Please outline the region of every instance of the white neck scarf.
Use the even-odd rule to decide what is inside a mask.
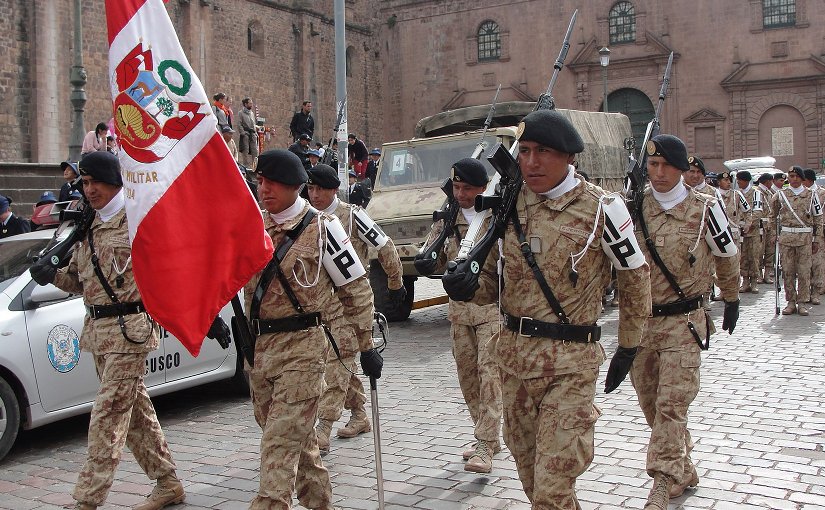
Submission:
[[[539,193],[549,199],[556,199],[560,197],[564,194],[575,188],[581,181],[575,177],[575,169],[572,165],[568,165],[568,173],[564,180],[555,187],[546,192]]]
[[[462,214],[469,225],[470,224],[471,224],[477,213],[477,212],[474,207],[471,207],[467,208],[462,208],[461,210]]]
[[[669,210],[681,203],[688,195],[688,190],[681,179],[670,191],[662,193],[656,191],[655,189],[651,188],[653,196],[660,204],[664,210]]]
[[[304,199],[299,196],[291,206],[280,212],[274,214],[270,213],[271,218],[276,224],[281,225],[285,223],[289,220],[296,217],[303,209],[306,203]]]
[[[749,183],[748,186],[742,189],[741,190],[742,193],[745,194],[749,192],[749,191],[752,187],[752,183]]]
[[[325,213],[330,214],[334,214],[334,213],[337,209],[339,204],[339,200],[337,196],[334,196],[332,203],[326,208],[322,211]]]
[[[800,194],[807,189],[803,186],[805,185],[800,185],[798,188],[790,187],[794,194],[798,196]]]
[[[707,184],[705,180],[702,181],[694,187],[694,190],[699,191],[700,191],[707,187]]]
[[[123,190],[122,188],[105,206],[98,211],[102,221],[107,222],[115,216],[125,205],[125,198]]]

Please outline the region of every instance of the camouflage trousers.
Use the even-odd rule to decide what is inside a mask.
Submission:
[[[366,398],[364,392],[364,387],[357,375],[358,369],[355,356],[338,359],[334,352],[330,352],[332,356],[328,357],[324,376],[326,387],[319,403],[319,419],[337,421],[342,415],[344,408],[356,413],[365,413],[365,406]]]
[[[825,238],[819,237],[813,239],[815,244],[812,247],[812,261],[811,284],[811,292],[820,295],[825,294]]]
[[[328,472],[322,463],[314,429],[317,416],[319,399],[323,386],[323,374],[315,372],[305,372],[289,371],[272,378],[264,377],[254,369],[250,374],[250,386],[252,393],[255,418],[262,429],[261,449],[260,484],[258,493],[250,504],[250,510],[287,510],[291,508],[293,491],[297,492],[297,497],[302,506],[310,509],[332,510],[332,491]]]
[[[785,289],[785,297],[788,302],[795,302],[802,303],[810,300],[811,284],[812,254],[812,248],[811,244],[805,244],[801,246],[788,246],[780,244],[780,259],[782,270],[783,282]]]
[[[76,501],[98,506],[103,504],[111,487],[124,445],[128,446],[142,470],[153,480],[173,472],[176,468],[150,398],[145,387],[143,377],[145,369],[146,353],[111,353],[102,355],[93,355],[100,386],[91,412],[88,441],[88,456],[82,468],[72,495]]]
[[[521,379],[502,370],[502,397],[504,412],[504,439],[514,458],[523,488],[532,505],[532,510],[568,510],[580,507],[575,494],[575,481],[587,468],[594,458],[594,426],[601,412],[593,404],[598,368],[591,368],[564,375],[531,379]]]
[[[688,408],[699,392],[701,356],[699,347],[692,340],[690,344],[661,350],[640,346],[631,369],[631,381],[636,391],[639,403],[651,431],[648,447],[646,469],[651,478],[658,472],[671,476],[679,483],[683,482],[686,474],[690,474],[693,466],[690,458],[693,442],[687,427]]]
[[[744,237],[741,248],[740,265],[740,273],[743,278],[752,278],[757,279],[761,277],[761,259],[763,248],[761,238],[758,236]]]
[[[773,224],[767,224],[764,228],[762,260],[762,264],[765,270],[765,276],[775,276],[775,271],[774,267],[775,263],[775,253],[776,233]]]
[[[498,332],[500,324],[496,321],[475,326],[452,323],[450,332],[453,343],[453,354],[456,364],[460,387],[475,427],[474,434],[476,439],[500,444],[500,437],[502,412],[501,389],[501,376],[499,367],[490,346],[490,341]]]

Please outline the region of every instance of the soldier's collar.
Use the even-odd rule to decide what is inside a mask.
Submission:
[[[304,205],[296,215],[288,219],[282,224],[277,224],[271,213],[264,216],[265,223],[265,227],[268,231],[271,227],[277,230],[275,231],[291,230],[301,222],[304,216],[310,207],[309,203],[299,197],[300,202]]]
[[[550,199],[545,196],[534,193],[525,186],[525,203],[528,205],[542,204],[550,209],[559,211],[563,210],[583,194],[584,188],[584,184],[578,181],[574,187],[556,199]]]

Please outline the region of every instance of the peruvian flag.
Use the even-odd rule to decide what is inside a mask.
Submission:
[[[265,234],[261,213],[225,143],[216,129],[216,120],[203,87],[188,62],[162,0],[105,0],[110,50],[109,67],[114,122],[121,149],[119,155],[122,167],[134,276],[147,311],[159,324],[176,336],[193,355],[197,356],[212,321],[219,311],[246,282],[270,260],[273,250],[271,239]]]

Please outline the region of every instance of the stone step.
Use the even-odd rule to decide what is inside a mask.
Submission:
[[[62,172],[58,164],[41,164],[1,163],[0,168],[0,193],[11,198],[13,203],[11,209],[18,217],[30,218],[34,206],[44,191],[51,191],[57,196],[60,188],[65,181],[62,176]]]

